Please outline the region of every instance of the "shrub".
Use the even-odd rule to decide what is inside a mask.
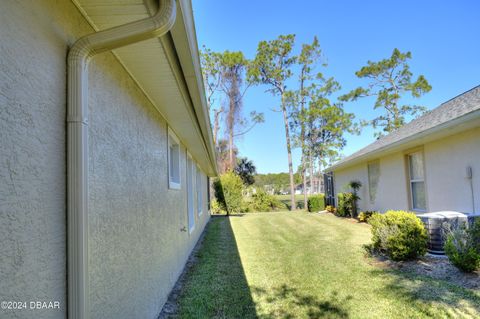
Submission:
[[[331,205],[327,205],[325,208],[326,211],[330,213],[333,213],[335,208],[335,207]]]
[[[445,252],[452,264],[461,270],[467,272],[472,272],[480,268],[480,220],[478,220],[469,228],[463,227],[459,227],[453,230],[449,230],[448,233],[446,242],[444,246]]]
[[[220,205],[221,209],[225,210],[227,214],[232,213],[238,213],[243,211],[242,208],[244,207],[243,198],[243,191],[244,185],[242,179],[236,174],[232,172],[227,172],[215,180],[213,184],[216,199]]]
[[[324,197],[321,195],[314,195],[309,197],[307,203],[309,212],[318,212],[324,209]]]
[[[426,230],[421,220],[413,212],[397,211],[389,211],[384,214],[373,214],[368,223],[372,225],[372,244],[374,250],[384,253],[392,259],[397,261],[402,260],[409,260],[425,254],[427,249],[427,244],[428,238]]]
[[[379,214],[378,212],[374,211],[367,211],[363,212],[360,212],[359,217],[358,215],[359,222],[364,222],[368,223],[368,220],[375,214]]]
[[[286,208],[285,204],[280,201],[274,196],[267,193],[263,190],[259,190],[254,194],[252,196],[252,201],[250,205],[251,210],[254,211],[265,212],[283,208]]]
[[[337,195],[338,199],[337,216],[344,217],[349,217],[353,215],[353,205],[354,195],[351,193],[340,193]]]
[[[210,207],[212,215],[213,214],[223,214],[224,212],[221,207],[221,206],[217,200],[216,199],[212,199],[210,203]]]

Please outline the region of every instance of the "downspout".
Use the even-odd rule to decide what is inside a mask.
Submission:
[[[159,0],[159,8],[157,13],[151,17],[84,36],[74,43],[68,54],[67,143],[67,204],[68,226],[68,319],[84,319],[89,318],[88,245],[88,107],[88,62],[94,55],[141,41],[165,35],[173,26],[176,16],[176,0]]]

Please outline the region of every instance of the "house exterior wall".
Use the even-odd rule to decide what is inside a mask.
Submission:
[[[362,165],[356,165],[337,172],[336,170],[334,173],[334,187],[336,202],[338,206],[338,193],[350,192],[351,191],[348,185],[350,181],[355,180],[360,181],[363,185],[360,189],[358,195],[361,199],[358,203],[360,210],[368,210],[368,201],[363,200],[369,196],[364,185],[368,185],[367,173],[367,169],[366,165],[360,164]]]
[[[471,186],[470,181],[466,176],[466,170],[467,166],[472,167],[473,173],[473,190],[475,197],[475,212],[480,212],[480,128],[476,128],[444,139],[429,143],[424,146],[426,169],[427,199],[430,211],[451,210],[469,213],[473,211]]]
[[[469,213],[473,211],[472,198],[472,191],[470,187],[470,180],[466,178],[466,166],[472,167],[473,173],[473,191],[475,198],[475,212],[480,212],[480,128],[476,128],[422,145],[414,150],[422,150],[424,155],[425,179],[427,210],[431,212],[436,211],[451,210]],[[347,184],[352,180],[360,180],[363,186],[360,190],[360,197],[359,206],[361,210],[374,210],[384,212],[389,209],[402,210],[411,210],[406,162],[406,155],[410,150],[405,150],[375,159],[379,162],[380,174],[375,201],[370,203],[368,177],[368,162],[364,162],[342,169],[334,170],[335,186],[335,193],[349,191]]]
[[[25,301],[60,301],[60,310],[0,311],[0,318],[65,318],[67,309],[66,298],[66,124],[66,59],[68,48],[76,39],[93,31],[71,1],[38,0],[26,1],[0,1],[0,243],[0,300]],[[196,227],[191,234],[179,230],[187,224],[185,173],[186,149],[181,148],[181,190],[168,190],[167,164],[167,124],[150,103],[112,54],[106,53],[92,59],[89,68],[89,229],[89,265],[91,318],[156,318],[209,218],[207,207],[207,177],[202,173],[204,213],[200,216],[196,215]]]
[[[203,177],[203,213],[201,217],[195,212],[196,222],[192,233],[179,231],[185,226],[188,230],[186,186],[186,150],[182,145],[180,153],[181,190],[168,189],[168,125],[109,53],[94,58],[90,66],[90,86],[96,89],[90,91],[89,118],[89,218],[89,245],[90,301],[92,318],[156,318],[208,219],[206,203],[207,185],[206,176]]]

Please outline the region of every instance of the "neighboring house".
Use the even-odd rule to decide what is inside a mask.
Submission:
[[[92,318],[157,318],[187,259],[209,219],[208,204],[208,176],[216,176],[216,162],[200,67],[191,3],[185,0],[127,0],[117,1],[107,0],[7,0],[0,3],[0,301],[26,301],[28,309],[31,301],[58,302],[59,309],[0,310],[0,318],[67,318]],[[111,27],[116,28],[76,42],[83,37]],[[121,27],[117,26],[141,19],[147,20]]]
[[[349,190],[347,184],[353,180],[359,180],[362,184],[359,194],[361,198],[359,205],[361,210],[372,210],[385,211],[389,209],[411,210],[417,212],[454,211],[467,213],[480,212],[480,85],[448,101],[392,133],[378,140],[335,164],[329,169],[334,175],[334,195]]]
[[[313,183],[313,188],[312,190],[310,180],[311,179],[307,178],[306,185],[306,193],[308,194],[312,193],[314,194],[323,193],[324,191],[324,180],[323,173],[320,178],[317,174],[315,177]],[[304,194],[303,185],[303,183],[298,183],[300,184],[295,185],[295,194],[299,195],[300,194]]]

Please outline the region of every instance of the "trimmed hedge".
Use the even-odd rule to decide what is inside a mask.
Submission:
[[[403,211],[394,211],[390,210],[383,214],[375,214],[369,219],[369,223],[372,227],[372,241],[373,249],[385,254],[393,260],[397,261],[414,259],[425,254],[427,250],[428,235],[423,223],[414,213]]]
[[[324,210],[325,206],[324,200],[324,196],[322,195],[314,195],[309,197],[307,203],[309,212],[318,212]]]

